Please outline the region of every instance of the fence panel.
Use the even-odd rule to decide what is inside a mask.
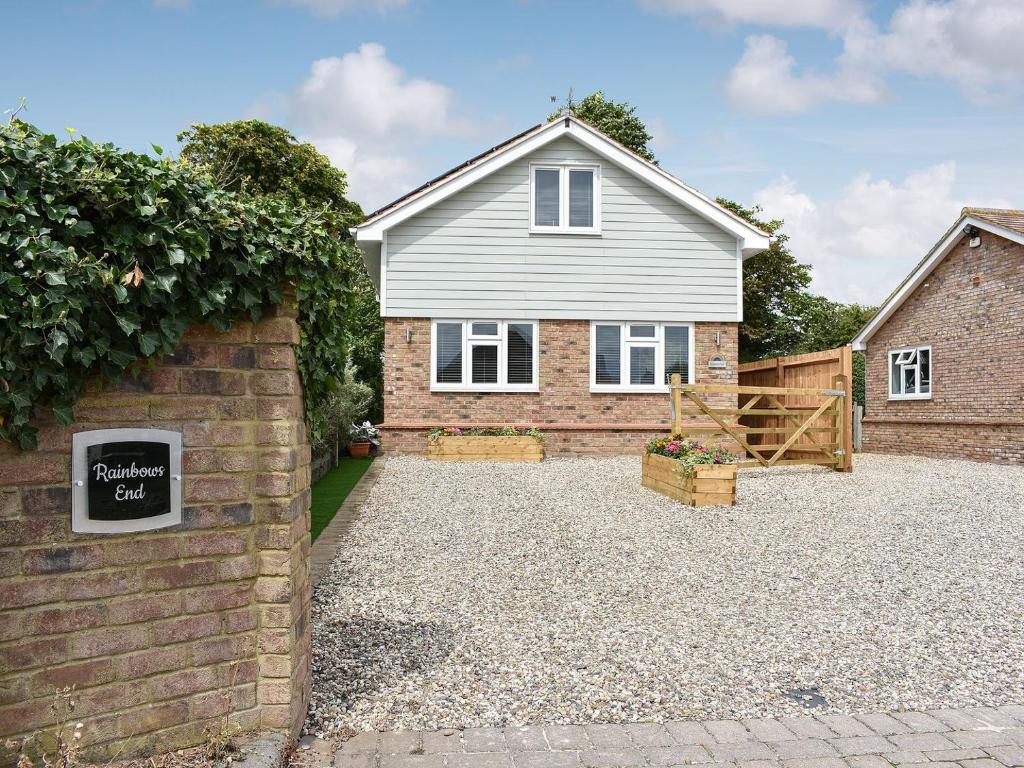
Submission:
[[[792,388],[811,390],[836,389],[837,377],[845,377],[845,382],[853,382],[852,348],[845,346],[830,350],[782,357],[742,364],[738,365],[738,381],[741,386]],[[800,414],[811,415],[819,399],[812,395],[789,394],[778,397],[776,404],[795,412],[793,416],[750,413],[742,414],[738,420],[743,426],[754,429],[779,429],[794,425]],[[837,447],[844,455],[844,470],[852,469],[852,397],[845,397],[841,409],[816,418],[811,428],[826,428],[848,424],[851,428],[839,430],[841,442]],[[800,436],[783,458],[798,459],[820,455],[820,449],[814,445],[814,431]],[[772,432],[749,435],[751,445],[770,445],[776,442]],[[739,404],[742,409],[755,395],[739,395]]]

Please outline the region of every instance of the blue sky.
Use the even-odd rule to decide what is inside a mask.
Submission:
[[[770,215],[785,218],[796,256],[815,267],[815,288],[836,299],[876,302],[885,295],[954,219],[962,205],[1023,206],[1024,129],[1024,3],[1014,0],[633,0],[581,2],[380,0],[35,0],[4,8],[8,65],[0,73],[0,106],[6,109],[27,98],[26,119],[53,133],[70,126],[93,138],[144,151],[152,142],[176,152],[175,134],[193,122],[218,122],[254,115],[286,126],[317,145],[352,176],[352,195],[368,210],[542,119],[552,107],[548,97],[604,89],[609,97],[634,103],[655,134],[654,149],[665,168],[708,194],[762,204]]]

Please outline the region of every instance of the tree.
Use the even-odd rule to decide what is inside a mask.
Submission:
[[[657,163],[648,143],[654,138],[648,131],[646,125],[636,114],[636,108],[626,102],[617,103],[606,99],[602,90],[589,95],[579,102],[573,102],[570,97],[563,108],[549,116],[548,120],[554,120],[561,116],[565,110],[593,126],[605,134],[647,160]]]
[[[355,379],[372,387],[374,396],[370,417],[381,418],[383,389],[382,378],[383,326],[375,291],[348,230],[364,218],[361,207],[347,198],[348,180],[345,172],[334,167],[329,159],[309,143],[301,143],[285,129],[257,120],[245,120],[213,125],[196,124],[176,137],[184,143],[181,153],[182,161],[206,169],[224,186],[248,195],[283,199],[295,206],[313,208],[334,222],[338,236],[349,243],[347,265],[350,275],[350,286],[344,340],[354,367]]]
[[[739,329],[740,362],[744,362],[790,354],[801,344],[802,324],[808,287],[811,281],[811,269],[809,265],[798,262],[788,249],[788,237],[781,232],[782,220],[763,221],[757,217],[762,213],[760,207],[747,208],[732,200],[718,198],[717,203],[771,234],[772,239],[768,250],[745,261],[743,267],[743,290],[744,320]]]
[[[347,236],[347,227],[356,224],[362,217],[361,207],[346,198],[348,185],[346,172],[338,169],[311,144],[301,143],[285,129],[254,119],[212,125],[196,124],[177,135],[178,142],[184,142],[180,156],[182,161],[209,171],[222,187],[253,195],[280,196],[292,203],[323,207],[339,217],[339,226],[345,225],[343,236]]]

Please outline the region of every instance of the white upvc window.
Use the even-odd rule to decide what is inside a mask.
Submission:
[[[931,346],[920,346],[892,350],[888,351],[889,369],[889,400],[899,400],[931,399],[932,394],[931,379]]]
[[[680,373],[684,383],[692,382],[694,375],[694,355],[693,326],[689,323],[667,323],[636,321],[621,322],[593,321],[591,325],[590,362],[590,391],[595,392],[667,392],[671,374]]]
[[[530,164],[530,233],[545,233],[600,234],[601,197],[600,166],[588,164]]]
[[[432,320],[431,337],[431,391],[501,392],[538,392],[539,364],[539,325],[537,321],[523,320]]]

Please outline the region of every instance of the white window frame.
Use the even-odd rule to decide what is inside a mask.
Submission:
[[[591,321],[590,342],[590,392],[595,393],[607,392],[632,393],[668,393],[670,388],[668,384],[642,385],[629,385],[630,371],[630,348],[635,347],[655,347],[655,382],[663,382],[665,378],[665,365],[664,328],[669,327],[684,327],[688,329],[688,381],[693,383],[695,374],[695,343],[694,324],[690,322],[618,321],[602,321]],[[598,384],[596,380],[596,330],[598,326],[620,326],[620,384]],[[629,337],[629,327],[633,325],[653,325],[655,329],[655,337]]]
[[[529,167],[529,220],[530,224],[529,232],[535,234],[556,234],[601,235],[601,165],[585,162],[560,162],[558,163],[531,163]],[[593,172],[593,227],[569,226],[569,173],[573,170],[584,170]],[[536,170],[559,170],[559,226],[540,226],[535,223],[536,210],[535,206]]]
[[[931,400],[934,387],[934,363],[931,345],[919,345],[888,350],[886,358],[888,374],[888,399],[892,401],[903,400]],[[913,366],[915,370],[915,387],[917,392],[910,394],[893,394],[893,358],[906,352],[915,352],[919,355]],[[927,351],[929,358],[929,391],[921,394],[920,352]],[[900,379],[901,389],[903,381],[902,375]]]
[[[431,323],[430,354],[430,391],[446,392],[539,392],[539,321],[522,319],[500,320],[480,318],[468,319],[433,319]],[[507,351],[508,329],[509,325],[531,325],[533,330],[532,367],[532,384],[507,384]],[[462,383],[437,383],[437,324],[462,324]],[[471,354],[472,346],[496,346],[498,350],[498,384],[475,384],[471,382],[472,369]],[[498,336],[471,335],[472,323],[498,323]]]

